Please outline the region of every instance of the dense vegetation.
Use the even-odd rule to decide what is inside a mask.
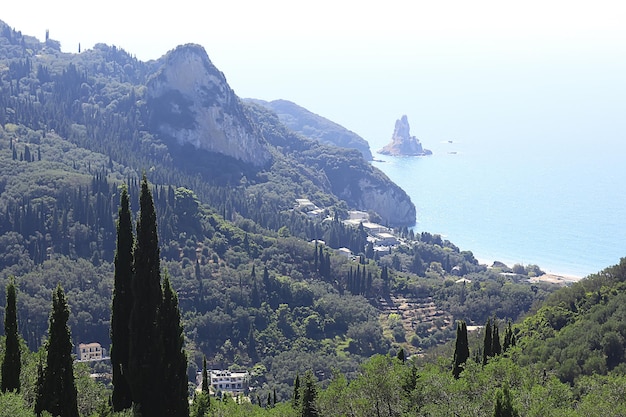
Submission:
[[[624,359],[623,296],[624,266],[616,266],[558,293],[551,284],[529,284],[527,277],[542,273],[536,266],[487,268],[478,264],[473,254],[436,235],[396,229],[402,244],[386,252],[375,251],[364,230],[341,223],[351,201],[342,201],[342,193],[358,177],[383,178],[353,150],[340,150],[300,137],[280,124],[275,114],[255,104],[246,107],[246,115],[273,148],[272,166],[258,169],[224,157],[163,142],[149,131],[149,114],[143,98],[144,81],[157,62],[142,63],[118,48],[100,45],[80,54],[63,54],[52,39],[42,43],[0,24],[0,296],[4,299],[9,276],[14,276],[22,357],[21,392],[0,395],[0,407],[32,416],[37,383],[37,367],[44,356],[42,347],[49,337],[48,322],[53,289],[62,284],[69,307],[67,322],[74,344],[96,341],[106,347],[110,345],[111,309],[116,264],[116,228],[122,185],[128,190],[130,223],[138,216],[142,171],[150,180],[158,231],[160,265],[177,294],[189,360],[187,380],[193,381],[205,355],[210,368],[250,369],[254,389],[253,404],[211,400],[212,415],[300,415],[304,402],[292,402],[294,377],[301,375],[307,410],[324,415],[449,415],[452,409],[461,414],[491,415],[496,404],[511,404],[524,415],[547,415],[538,400],[543,396],[563,415],[577,415],[612,394],[623,380]],[[491,319],[520,321],[533,309],[538,311],[515,327],[519,347],[482,365],[478,351],[482,333],[469,335],[470,362],[454,379],[452,348],[444,343],[455,338],[455,320],[481,326]],[[107,415],[110,386],[90,380],[83,364],[74,366],[79,414]],[[318,220],[293,209],[293,202],[304,195],[327,210]],[[354,256],[337,255],[339,247],[349,247]],[[394,359],[400,351],[414,359]],[[428,364],[416,363],[418,351]]]

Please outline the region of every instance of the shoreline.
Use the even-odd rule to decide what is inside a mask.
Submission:
[[[530,283],[539,282],[547,282],[564,285],[568,285],[575,282],[579,281],[586,277],[569,273],[563,273],[546,270],[540,265],[538,265],[546,274],[537,277],[533,277],[529,278]],[[510,268],[518,262],[512,263],[508,261],[493,260],[491,261],[481,257],[482,258],[476,258],[481,265],[486,265],[489,269],[495,261],[502,262]]]

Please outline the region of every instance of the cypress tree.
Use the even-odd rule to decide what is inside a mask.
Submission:
[[[515,346],[515,337],[512,330],[512,325],[510,321],[509,321],[506,329],[504,339],[503,345],[502,349],[505,353],[510,347]]]
[[[208,396],[210,393],[210,391],[208,374],[206,362],[206,356],[204,356],[203,359],[202,381],[202,392],[206,393]]]
[[[406,359],[405,352],[403,348],[400,348],[400,349],[397,354],[396,358],[403,363],[405,363]]]
[[[497,321],[494,319],[492,330],[493,333],[492,338],[492,346],[491,353],[492,351],[492,356],[500,355],[502,353],[502,349],[500,341],[499,333],[499,329]]]
[[[301,417],[318,417],[319,413],[317,409],[316,401],[317,397],[317,387],[315,378],[312,372],[310,370],[306,372],[304,378],[304,382],[302,386],[301,403],[300,413]]]
[[[117,245],[114,263],[115,267],[111,323],[111,356],[113,383],[112,404],[114,412],[132,407],[132,397],[128,377],[129,351],[129,321],[133,302],[131,286],[133,271],[133,246],[134,242],[128,192],[125,185],[121,190],[121,197],[117,227]]]
[[[129,324],[130,337],[129,342],[129,380],[135,411],[147,417],[161,415],[162,411],[161,402],[162,397],[161,372],[162,361],[164,357],[161,337],[158,327],[158,314],[163,298],[161,284],[160,264],[156,217],[152,195],[149,189],[145,173],[141,183],[140,202],[140,214],[137,223],[137,239],[134,254],[134,274],[131,285],[133,301]]]
[[[168,275],[166,272],[163,287],[163,301],[159,313],[159,325],[163,346],[164,361],[161,366],[163,371],[162,410],[163,415],[178,417],[189,417],[188,387],[187,376],[187,359],[184,349],[184,341],[183,328],[180,321],[180,314],[177,295],[171,286]]]
[[[292,402],[292,406],[295,408],[299,407],[300,403],[300,382],[299,373],[297,373],[294,382],[293,391]]]
[[[466,362],[470,355],[468,342],[467,327],[465,321],[461,321],[457,323],[457,330],[455,346],[453,374],[455,378],[459,379],[459,376],[463,369],[463,364]]]
[[[492,350],[493,344],[492,338],[493,336],[491,323],[491,319],[488,319],[484,329],[483,357],[483,366],[487,363],[488,358],[493,356]]]
[[[20,392],[20,386],[21,360],[21,355],[18,331],[16,300],[16,289],[14,277],[12,275],[6,288],[6,299],[4,329],[5,329],[5,352],[4,359],[1,370],[1,388],[2,392],[13,391]]]
[[[206,355],[203,359],[202,381],[201,392],[197,393],[192,404],[190,416],[193,417],[205,417],[209,411],[210,407],[210,395],[208,374],[206,364]]]
[[[69,310],[63,290],[59,283],[53,293],[52,310],[49,321],[49,338],[46,344],[47,355],[45,368],[43,370],[34,411],[38,414],[45,410],[55,416],[72,417],[78,417],[77,392],[74,379],[71,335],[67,323],[69,316]]]

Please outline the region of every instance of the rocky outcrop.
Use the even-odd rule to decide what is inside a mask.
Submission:
[[[276,100],[268,102],[263,100],[249,99],[251,101],[261,105],[275,112],[282,123],[290,129],[307,137],[318,141],[322,143],[350,149],[355,149],[362,153],[364,160],[370,161],[373,159],[369,144],[367,141],[357,134],[330,120],[316,114],[288,100]]]
[[[269,161],[270,155],[265,142],[246,118],[240,101],[228,85],[224,76],[211,62],[204,48],[198,45],[189,44],[180,46],[169,52],[160,61],[160,66],[147,82],[147,95],[151,130],[174,140],[181,145],[191,145],[196,148],[227,155],[258,167]]]
[[[379,214],[386,224],[394,227],[401,226],[413,226],[416,221],[416,208],[405,191],[390,181],[386,187],[381,187],[377,184],[371,182],[369,178],[364,178],[359,181],[359,186],[361,190],[361,200],[357,207],[373,211]]]
[[[377,152],[384,155],[401,156],[415,156],[432,155],[431,151],[423,148],[417,137],[410,135],[410,128],[407,117],[408,116],[404,115],[395,123],[395,128],[390,143]]]

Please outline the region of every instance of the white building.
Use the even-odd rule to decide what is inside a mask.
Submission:
[[[242,394],[248,386],[249,374],[247,371],[241,372],[233,372],[225,370],[210,370],[210,377],[212,390],[216,393],[219,391],[234,394]]]
[[[397,239],[393,234],[385,232],[381,232],[383,233],[378,233],[375,235],[376,239],[377,239],[376,244],[382,246],[394,246],[398,244],[399,243]]]
[[[369,221],[369,215],[367,212],[354,210],[350,210],[349,212],[348,210],[348,219],[351,220],[357,220],[360,222],[365,222]]]
[[[80,343],[77,349],[78,360],[84,361],[97,360],[101,360],[106,357],[106,350],[98,343],[86,343],[88,344]]]
[[[296,199],[296,208],[300,210],[301,211],[306,212],[318,209],[319,208],[308,199]]]
[[[380,233],[388,232],[391,230],[390,229],[386,227],[379,224],[368,222],[363,222],[363,226],[366,232],[373,235]]]
[[[346,257],[351,258],[353,255],[350,249],[345,247],[344,247],[337,249],[335,252]]]

